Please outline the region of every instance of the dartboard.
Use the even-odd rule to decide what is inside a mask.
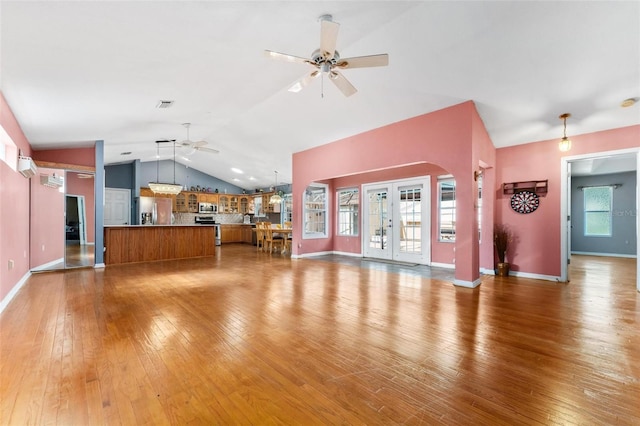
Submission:
[[[528,191],[522,191],[514,194],[511,198],[511,208],[515,211],[519,213],[526,214],[531,213],[537,209],[539,205],[539,197],[535,193]]]

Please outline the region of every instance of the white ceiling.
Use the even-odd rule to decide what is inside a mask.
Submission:
[[[219,154],[197,152],[187,164],[178,149],[177,161],[247,189],[273,185],[275,169],[281,182],[291,182],[291,155],[295,152],[473,99],[496,148],[559,137],[562,133],[561,113],[571,112],[566,128],[570,135],[640,124],[640,104],[621,109],[621,100],[640,96],[640,2],[426,2],[378,1],[368,2],[122,1],[118,2],[2,1],[0,6],[0,87],[34,149],[91,145],[91,141],[104,139],[106,164],[133,160],[155,161],[156,139],[187,139],[182,123],[191,121],[190,140],[206,140]],[[270,60],[262,54],[265,49],[306,57],[319,47],[319,16],[327,12],[341,25],[336,48],[342,57],[389,53],[389,67],[342,71],[359,92],[347,99],[327,79],[317,80],[297,95],[287,91],[288,86],[311,69],[308,65]],[[159,100],[176,100],[170,109],[156,109]],[[232,166],[244,170],[243,176],[231,171]]]

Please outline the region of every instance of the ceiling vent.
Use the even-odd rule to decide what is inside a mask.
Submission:
[[[156,108],[168,108],[172,106],[174,102],[175,101],[169,100],[160,100],[156,106]]]
[[[64,185],[63,184],[63,179],[60,177],[55,175],[55,173],[52,175],[47,175],[41,174],[40,177],[40,181],[43,186],[54,188],[59,188]]]
[[[37,172],[37,167],[34,161],[30,157],[20,156],[18,158],[18,170],[24,177],[29,178],[33,177]]]

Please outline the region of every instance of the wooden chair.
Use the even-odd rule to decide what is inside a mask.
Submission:
[[[289,253],[293,252],[292,251],[292,234],[289,233],[285,235],[284,246],[285,244],[285,250]],[[284,228],[291,229],[292,227],[292,222],[290,221],[285,221],[284,224]]]
[[[265,247],[265,239],[264,222],[257,222],[256,225],[256,235],[257,247],[257,251],[263,251]]]
[[[272,224],[269,222],[264,222],[264,226],[263,230],[265,234],[265,244],[267,245],[269,253],[272,253],[274,248],[280,248],[280,252],[284,247],[284,240],[282,235],[274,235],[274,231],[278,231],[272,228]]]

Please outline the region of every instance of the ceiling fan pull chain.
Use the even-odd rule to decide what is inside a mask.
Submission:
[[[324,98],[324,73],[321,72],[321,98]]]

